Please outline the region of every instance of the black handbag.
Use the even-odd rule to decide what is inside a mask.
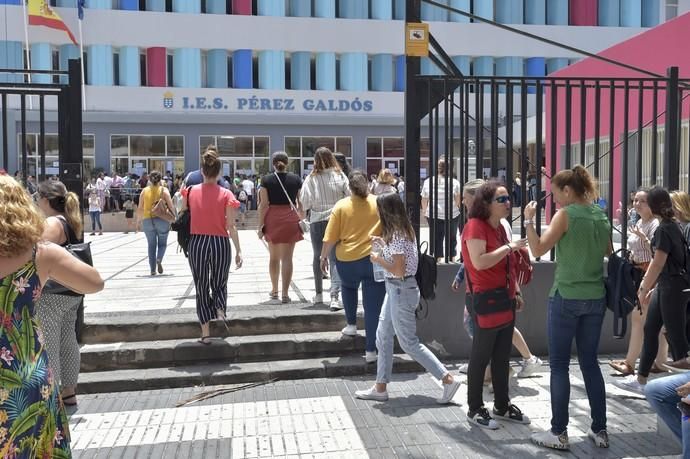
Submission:
[[[90,243],[81,242],[64,218],[58,217],[62,224],[67,239],[63,247],[70,253],[81,261],[93,267],[93,261]],[[42,290],[43,293],[70,296],[83,296],[83,294],[73,291],[66,287],[51,279],[47,281]]]
[[[171,229],[177,232],[177,239],[179,247],[181,248],[186,258],[188,258],[188,248],[191,235],[191,208],[189,198],[191,194],[192,187],[189,187],[187,194],[187,209],[179,213],[177,218],[171,225]]]

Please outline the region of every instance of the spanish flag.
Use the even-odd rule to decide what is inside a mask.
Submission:
[[[67,26],[60,17],[50,6],[48,0],[28,0],[28,21],[29,25],[44,26],[51,28],[65,31],[68,35],[72,42],[76,45],[77,43],[76,39]]]

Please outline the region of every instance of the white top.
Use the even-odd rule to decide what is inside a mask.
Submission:
[[[300,192],[299,199],[304,210],[311,210],[310,219],[312,223],[328,220],[335,204],[341,199],[345,197],[350,196],[349,181],[345,174],[338,170],[334,169],[328,169],[315,174],[309,174],[304,181]]]
[[[635,263],[642,263],[651,262],[653,256],[650,245],[646,243],[643,239],[630,231],[628,231],[628,247],[632,254],[632,258]],[[636,225],[650,242],[659,224],[658,219],[654,218],[645,223],[641,220],[638,221]]]
[[[89,212],[100,212],[101,210],[101,205],[99,197],[95,194],[90,194],[88,200],[89,208]]]
[[[393,255],[404,255],[405,259],[405,277],[415,275],[417,271],[418,263],[418,256],[416,240],[411,241],[397,234],[395,234],[389,243],[383,246],[381,253],[383,259],[390,263],[393,263]],[[386,278],[395,278],[395,276],[386,270],[385,275]]]
[[[444,176],[438,182],[438,197],[434,194],[434,198],[437,211],[435,218],[440,219],[446,219],[445,212],[446,203],[445,200],[445,189],[446,181]],[[431,178],[427,178],[424,182],[421,194],[422,198],[428,199],[434,191],[434,184],[435,180]],[[452,177],[450,181],[452,188],[453,198],[460,195],[461,186],[458,180]],[[460,209],[455,204],[455,199],[451,202],[452,214],[452,218],[458,217],[460,213]],[[429,206],[427,206],[425,217],[429,218]]]
[[[247,179],[245,179],[245,180],[241,182],[242,187],[248,196],[252,196],[254,191],[254,184],[251,180]]]
[[[373,194],[378,195],[390,193],[395,193],[398,191],[397,190],[394,186],[390,184],[386,184],[378,183],[374,188],[372,191]]]
[[[103,180],[106,188],[107,189],[111,188],[113,184],[113,178],[109,176],[105,176]]]

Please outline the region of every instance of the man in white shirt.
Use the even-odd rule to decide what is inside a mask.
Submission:
[[[446,160],[442,158],[438,160],[437,169],[438,175],[434,178],[428,178],[424,181],[421,195],[422,199],[422,214],[427,218],[430,230],[434,232],[434,243],[433,252],[438,261],[442,261],[444,257],[444,242],[446,238],[446,222],[450,221],[450,247],[445,247],[445,254],[451,262],[457,257],[457,243],[460,208],[462,196],[460,192],[461,188],[458,180],[452,177],[448,177],[450,188],[446,193],[446,174],[452,173],[446,169]],[[450,199],[449,207],[452,214],[446,216],[446,194]],[[429,207],[430,200],[434,201],[435,211]],[[438,194],[435,196],[435,187]]]
[[[254,209],[254,196],[255,184],[250,178],[245,176],[243,181],[241,182],[241,186],[247,195],[248,199],[247,200],[247,206],[249,210]]]

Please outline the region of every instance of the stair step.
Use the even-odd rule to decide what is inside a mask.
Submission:
[[[194,339],[200,336],[200,327],[196,315],[191,313],[164,313],[140,315],[107,315],[87,314],[82,336],[82,343],[89,344]],[[288,309],[261,311],[246,311],[234,313],[230,311],[227,323],[229,331],[218,321],[211,322],[211,336],[231,337],[255,335],[265,335],[327,332],[332,331],[339,331],[347,324],[342,311],[334,312],[323,310],[309,310],[294,308]],[[364,328],[361,312],[358,316],[358,328]]]
[[[203,364],[165,368],[130,369],[100,372],[88,372],[80,374],[78,393],[101,393],[186,387],[202,385],[208,386],[266,381],[274,378],[284,380],[352,376],[376,374],[376,365],[366,363],[363,357],[358,354],[346,356],[263,362],[239,363],[234,362]],[[404,354],[394,357],[394,372],[408,372],[423,371],[422,367],[408,356]]]
[[[195,340],[178,340],[127,342],[83,345],[81,349],[81,371],[104,371],[128,369],[180,366],[203,362],[251,362],[333,356],[357,353],[363,356],[365,348],[365,337],[361,335],[350,337],[338,332],[329,332],[243,336],[234,336],[218,339],[211,339],[209,345],[200,344]]]

